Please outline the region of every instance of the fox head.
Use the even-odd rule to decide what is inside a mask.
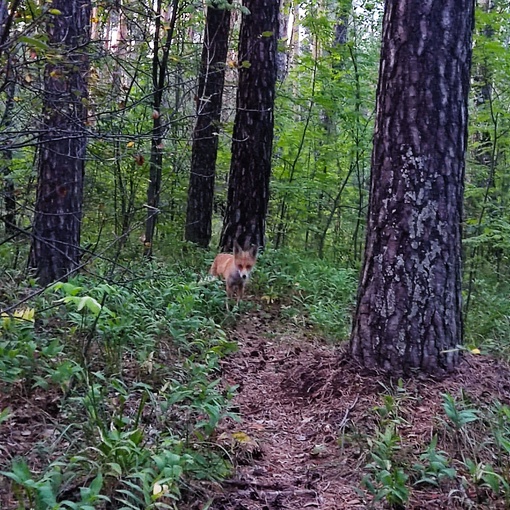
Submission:
[[[234,243],[234,260],[235,266],[241,279],[246,280],[249,276],[255,264],[257,256],[257,246],[252,246],[247,250],[243,250],[236,240]]]

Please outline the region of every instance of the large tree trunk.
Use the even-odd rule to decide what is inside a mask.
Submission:
[[[206,248],[210,242],[213,205],[216,161],[224,79],[226,58],[228,49],[228,38],[230,27],[230,8],[216,8],[214,2],[208,6],[201,61],[201,71],[199,79],[197,106],[197,118],[193,136],[192,159],[188,193],[187,214],[185,232],[185,239]]]
[[[464,168],[467,134],[467,105],[471,56],[471,33],[473,25],[473,0],[446,0],[440,3],[417,0],[386,0],[380,72],[377,94],[377,112],[372,159],[372,171],[365,255],[351,340],[351,352],[366,368],[379,367],[393,375],[410,374],[416,370],[437,374],[453,370],[459,358],[458,346],[462,343],[463,329],[461,309],[461,232]]]
[[[85,130],[87,89],[86,79],[89,68],[89,60],[86,46],[90,38],[90,19],[91,7],[90,0],[53,0],[52,9],[58,10],[61,14],[53,15],[47,25],[48,43],[61,57],[51,59],[45,68],[44,83],[45,84],[40,142],[38,158],[38,182],[30,259],[29,264],[36,269],[40,283],[44,285],[68,275],[78,267],[80,258],[80,239],[84,168],[87,138]]]
[[[268,205],[273,135],[275,86],[277,75],[277,53],[279,0],[245,0],[244,5],[251,14],[243,14],[238,54],[239,72],[239,80],[232,148],[232,153],[226,214],[220,243],[223,250],[230,251],[236,239],[243,246],[253,245],[264,246],[265,226]]]

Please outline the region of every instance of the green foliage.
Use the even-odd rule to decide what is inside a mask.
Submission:
[[[491,504],[495,499],[510,503],[510,485],[508,481],[510,442],[510,410],[507,405],[499,403],[470,403],[467,395],[463,394],[461,399],[455,399],[449,394],[442,394],[444,416],[436,416],[435,433],[429,443],[415,442],[415,437],[406,433],[409,423],[401,417],[403,412],[410,412],[406,405],[414,400],[407,393],[404,384],[399,386],[397,396],[387,392],[381,395],[382,403],[374,407],[376,418],[375,428],[364,435],[369,463],[365,466],[361,486],[365,489],[359,493],[369,499],[372,505],[384,500],[391,508],[405,508],[412,499],[414,490],[421,491],[427,486],[433,486],[438,490],[453,496],[461,482],[463,491],[477,494],[477,501]]]
[[[15,386],[22,381],[29,392],[42,390],[60,393],[59,425],[69,444],[64,452],[57,447],[59,461],[53,461],[55,454],[48,445],[40,445],[50,462],[37,475],[30,471],[28,459],[20,459],[10,465],[0,463],[21,508],[94,508],[103,500],[133,508],[174,508],[189,479],[218,480],[230,474],[230,462],[211,440],[220,421],[226,417],[237,418],[228,408],[235,388],[225,388],[218,379],[219,359],[236,349],[214,317],[224,317],[224,291],[199,280],[187,267],[176,263],[173,267],[140,266],[140,278],[127,282],[108,281],[81,276],[53,286],[38,300],[35,308],[23,309],[1,318],[2,336],[0,354],[3,381]],[[80,496],[68,502],[63,495],[80,483]],[[0,419],[7,425],[17,417],[10,409],[4,409]]]
[[[83,262],[87,273],[52,287],[27,307],[0,317],[0,383],[6,392],[20,388],[24,395],[43,391],[58,396],[65,420],[59,431],[68,443],[68,451],[45,451],[48,462],[36,475],[23,458],[8,467],[0,460],[4,475],[11,480],[20,508],[88,508],[108,499],[127,508],[175,508],[189,479],[219,479],[229,474],[229,461],[211,445],[219,421],[232,415],[228,405],[234,389],[221,387],[218,379],[220,358],[235,350],[224,329],[236,319],[236,313],[225,314],[225,285],[204,278],[211,255],[180,243],[185,217],[189,160],[195,108],[195,83],[201,46],[195,36],[203,30],[204,13],[190,3],[179,11],[169,62],[161,117],[164,128],[163,175],[155,250],[156,260],[140,262],[144,227],[153,122],[152,100],[153,8],[130,0],[114,8],[108,3],[97,5],[94,22],[101,45],[90,45],[88,148],[82,229]],[[303,45],[290,62],[288,75],[279,84],[275,108],[275,144],[267,231],[268,247],[260,257],[251,286],[267,305],[278,301],[283,318],[338,340],[348,336],[362,246],[367,197],[381,13],[381,4],[362,0],[351,13],[351,2],[340,1],[332,13],[312,2],[301,3]],[[507,2],[496,0],[488,12],[478,9],[474,42],[465,210],[466,345],[510,359],[509,273],[510,233],[509,183],[510,127],[510,54],[507,46],[510,24]],[[508,482],[510,444],[509,411],[503,404],[484,409],[444,394],[443,412],[432,440],[412,456],[400,436],[404,400],[391,393],[374,410],[378,423],[371,440],[366,488],[374,499],[404,507],[413,487],[446,484],[455,473],[480,488],[509,497]],[[20,235],[12,240],[6,234],[0,245],[1,273],[0,302],[8,306],[34,290],[34,279],[19,275],[27,255],[34,197],[34,126],[39,126],[45,63],[59,61],[59,49],[49,48],[42,25],[53,17],[50,2],[20,1],[0,56],[1,69],[16,69],[15,76],[6,76],[2,84],[15,83],[15,89],[0,87],[1,186],[14,183]],[[226,86],[223,122],[218,128],[219,148],[215,200],[220,212],[226,199],[232,125],[229,109],[234,100]],[[114,45],[108,38],[116,18],[122,19],[131,44]],[[338,20],[348,19],[348,41],[339,44],[335,39]],[[458,458],[448,458],[441,441],[454,437]],[[0,424],[7,425],[17,415],[11,406],[0,413]],[[483,458],[481,443],[494,448],[494,459]],[[221,212],[212,219],[215,235],[221,230]],[[228,64],[229,82],[237,80],[235,63]],[[72,488],[77,501],[60,501]],[[258,304],[241,303],[241,310]]]
[[[80,487],[78,501],[58,501],[58,496],[64,481],[60,463],[53,464],[40,476],[33,475],[24,459],[17,459],[12,462],[11,471],[4,471],[0,473],[13,481],[13,492],[19,504],[19,508],[26,508],[24,504],[35,510],[57,510],[61,509],[84,510],[94,510],[101,501],[110,501],[108,497],[100,494],[103,487],[103,477],[100,473],[90,481],[89,485]]]
[[[35,354],[37,350],[37,344],[35,340],[33,318],[33,310],[25,309],[14,313],[12,317],[6,314],[2,315],[0,325],[2,334],[0,340],[0,380],[12,383],[16,381],[25,378],[31,379],[36,369],[35,364]]]
[[[460,409],[454,398],[448,394],[443,394],[443,408],[449,420],[452,424],[457,432],[464,428],[469,423],[477,421],[479,419],[477,409],[469,408]]]
[[[457,473],[455,468],[450,467],[450,462],[445,451],[437,451],[437,444],[438,440],[437,436],[433,436],[431,443],[427,447],[426,451],[419,456],[420,463],[414,464],[413,469],[417,474],[417,479],[414,483],[414,485],[418,485],[429,484],[438,486],[443,479],[453,479]]]
[[[355,271],[336,267],[330,263],[311,258],[307,255],[285,250],[281,251],[266,250],[259,260],[254,278],[254,284],[259,290],[264,300],[268,301],[281,300],[284,304],[283,313],[295,320],[304,318],[302,312],[306,312],[306,319],[321,332],[334,339],[345,339],[349,332],[353,302],[357,279]]]
[[[504,42],[510,32],[510,18],[508,7],[504,2],[496,1],[489,6],[480,6],[475,15],[476,25],[474,36],[470,120],[470,153],[466,174],[465,207],[466,226],[465,231],[465,276],[467,329],[468,340],[475,345],[486,347],[493,352],[501,352],[508,357],[508,324],[501,303],[507,293],[508,280],[509,226],[508,190],[509,174],[507,162],[510,153],[509,122],[510,95],[507,85],[510,75],[510,53]]]
[[[473,483],[478,487],[484,487],[490,489],[495,496],[499,496],[501,494],[505,494],[508,500],[510,497],[510,485],[504,476],[496,472],[495,471],[492,465],[481,462],[477,463],[470,459],[466,459],[464,463]]]
[[[275,134],[276,140],[272,182],[271,211],[268,228],[274,247],[303,248],[335,261],[350,261],[358,259],[361,234],[359,220],[363,215],[367,196],[364,190],[368,179],[374,93],[377,76],[378,43],[358,36],[356,13],[348,34],[346,42],[336,42],[335,35],[339,20],[347,19],[346,6],[339,7],[334,17],[312,3],[306,5],[302,22],[306,27],[308,40],[303,42],[303,50],[297,55],[286,79],[281,85],[276,99]]]
[[[201,364],[195,364],[191,362],[186,362],[183,368],[189,370],[190,380],[183,384],[176,380],[170,380],[164,388],[165,396],[161,406],[163,413],[171,413],[177,405],[180,412],[184,412],[184,420],[178,425],[186,428],[188,434],[191,434],[200,441],[208,440],[215,430],[221,419],[227,416],[236,419],[235,415],[225,411],[229,400],[233,395],[235,388],[227,388],[224,395],[220,390],[220,380],[209,381],[206,376],[211,370],[211,362],[209,368]]]
[[[507,281],[503,278],[497,280],[497,275],[474,279],[474,295],[471,300],[469,309],[465,317],[466,331],[465,341],[468,346],[477,347],[498,357],[510,360],[510,316],[508,312],[508,301],[510,294],[510,288]]]
[[[5,314],[0,318],[0,381],[12,384],[22,382],[27,392],[33,387],[39,386],[46,388],[50,380],[64,388],[73,376],[81,370],[73,361],[60,359],[63,350],[63,346],[60,340],[42,337],[36,332],[34,324],[34,308],[24,308],[14,312],[12,316]]]
[[[374,410],[377,414],[382,425],[391,425],[389,424],[397,425],[401,424],[405,421],[400,415],[401,399],[390,394],[386,394],[382,396],[383,402],[381,406],[376,406]]]
[[[413,490],[420,490],[429,485],[453,495],[460,480],[463,484],[463,490],[476,490],[479,502],[503,497],[506,502],[510,502],[509,485],[507,475],[509,469],[508,454],[510,450],[510,431],[508,419],[510,412],[507,406],[498,403],[479,406],[467,405],[467,396],[463,396],[462,401],[458,402],[448,394],[443,395],[443,410],[448,420],[438,417],[435,435],[428,444],[412,445],[413,438],[404,434],[409,424],[401,416],[407,403],[412,401],[403,386],[399,387],[398,398],[389,393],[382,394],[382,404],[374,408],[377,418],[375,429],[366,435],[367,455],[370,461],[365,467],[361,484],[365,491],[359,493],[368,496],[372,506],[383,500],[392,508],[405,508],[410,501]],[[437,448],[440,442],[448,448],[449,453],[444,449]]]
[[[371,474],[366,475],[362,481],[369,493],[373,495],[373,504],[383,499],[389,504],[390,508],[404,508],[409,498],[409,490],[407,486],[408,475],[404,471],[403,467],[399,465],[398,456],[400,449],[400,437],[396,432],[395,425],[388,425],[383,432],[378,432],[375,438],[368,438],[368,442],[370,449],[370,455],[373,461],[365,467]]]

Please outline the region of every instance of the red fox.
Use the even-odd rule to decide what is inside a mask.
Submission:
[[[221,276],[226,280],[227,303],[228,310],[228,299],[236,296],[238,305],[243,296],[245,285],[256,262],[257,254],[257,246],[252,246],[247,250],[243,250],[240,246],[237,241],[234,241],[234,247],[233,254],[221,253],[216,256],[210,269],[209,273],[213,276]]]

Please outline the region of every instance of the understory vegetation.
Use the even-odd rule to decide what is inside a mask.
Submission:
[[[415,430],[406,419],[409,408],[417,405],[421,397],[407,391],[402,381],[382,394],[379,405],[373,408],[375,425],[369,434],[357,432],[356,438],[368,452],[364,475],[361,483],[363,494],[372,505],[382,500],[391,508],[407,508],[413,491],[419,494],[430,492],[432,496],[442,493],[448,494],[447,500],[457,508],[496,508],[509,506],[510,498],[509,471],[510,407],[500,402],[473,402],[469,394],[462,391],[458,395],[442,394],[442,404],[434,418],[432,426],[433,435],[426,438],[404,433],[406,429]]]
[[[156,261],[109,272],[97,265],[94,275],[85,272],[66,283],[58,283],[1,317],[0,363],[1,492],[13,508],[55,509],[62,508],[177,508],[201,498],[204,510],[210,503],[207,487],[232,475],[236,460],[234,452],[217,442],[217,427],[223,419],[240,420],[230,401],[237,389],[221,380],[221,360],[236,351],[236,339],[228,332],[241,315],[278,306],[282,322],[331,340],[347,338],[358,273],[295,252],[268,250],[261,255],[250,289],[251,298],[227,313],[223,283],[209,278],[206,271],[213,255],[183,246],[183,256],[165,264]],[[435,417],[434,435],[417,445],[405,438],[406,406],[419,398],[407,392],[404,381],[390,381],[381,389],[380,404],[373,409],[370,424],[355,424],[338,436],[338,446],[357,441],[366,461],[360,474],[359,490],[367,502],[385,501],[394,508],[404,508],[411,492],[427,486],[450,489],[452,500],[475,496],[483,500],[509,501],[510,407],[503,402],[474,402],[468,394],[445,395]],[[507,310],[508,289],[489,279],[480,281],[467,321],[465,350],[480,356],[509,353],[510,345]],[[3,303],[20,302],[35,290],[33,281],[23,279],[20,273],[5,270],[0,293]]]

